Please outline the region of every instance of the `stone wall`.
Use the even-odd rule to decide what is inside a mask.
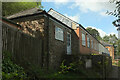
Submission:
[[[71,35],[71,54],[76,54],[77,53],[78,55],[79,51],[79,47],[77,46],[79,46],[78,41],[79,41],[77,36],[75,32],[71,29],[68,28],[60,23],[55,21],[56,20],[49,19],[49,62],[50,68],[54,69],[58,69],[60,66],[63,59],[63,55],[67,54],[67,33],[68,31]],[[63,30],[63,34],[64,38],[63,41],[55,39],[55,27],[58,27],[62,29]]]
[[[104,55],[76,55],[72,54],[74,55],[64,55],[63,57],[65,61],[65,64],[68,65],[71,63],[76,63],[74,62],[81,63],[81,65],[75,66],[81,69],[82,66],[82,69],[86,70],[87,69],[91,69],[95,71],[101,75],[101,77],[105,78],[106,77],[107,77],[112,68],[112,61],[111,57]]]

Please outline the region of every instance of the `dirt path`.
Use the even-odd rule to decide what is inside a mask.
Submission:
[[[112,70],[109,75],[108,78],[115,78],[119,80],[120,80],[120,76],[119,72],[120,68],[117,67],[119,66],[112,66]]]

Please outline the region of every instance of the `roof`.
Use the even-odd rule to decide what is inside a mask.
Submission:
[[[113,46],[113,45],[103,41],[99,41],[105,46]]]
[[[5,21],[15,25],[21,29],[22,29],[21,25],[17,24],[14,22],[10,20],[3,17],[2,16],[2,21]]]
[[[48,14],[52,15],[54,17],[59,20],[65,24],[70,27],[72,27],[72,23],[75,23],[77,27],[78,25],[79,27],[79,23],[78,23],[67,17],[56,11],[51,8],[48,12]]]
[[[7,17],[7,19],[13,20],[21,18],[25,18],[25,17],[38,15],[43,14],[45,14],[50,17],[62,24],[68,28],[72,30],[73,30],[75,29],[71,29],[73,28],[69,26],[58,19],[57,19],[53,16],[49,14],[48,14],[50,10],[53,10],[52,7],[48,12],[48,13],[44,10],[37,10],[40,8],[31,8],[33,9],[26,10],[12,15]],[[83,28],[81,29],[83,29],[88,33],[101,44],[104,46],[104,45],[93,36],[80,24],[63,15],[59,13],[61,15],[67,19],[71,21],[72,21],[77,24],[81,27]],[[57,10],[56,12],[58,13]],[[56,10],[54,10],[54,11],[55,11]]]
[[[60,21],[47,13],[45,10],[39,10],[39,8],[32,8],[33,9],[26,10],[12,15],[14,15],[8,16],[6,20],[9,19],[9,21],[11,21],[11,22],[15,23],[14,21],[11,21],[11,20],[20,19],[20,18],[26,18],[26,17],[30,17],[30,16],[36,16],[36,15],[46,14],[46,15],[57,21],[63,25],[72,30],[74,30],[66,25],[68,26]],[[35,9],[35,10],[34,10]],[[35,11],[35,12],[34,12]]]
[[[34,8],[29,9],[22,11],[21,11],[12,15],[5,17],[8,19],[14,18],[17,17],[26,15],[30,14],[39,13],[37,12],[42,12],[44,10],[38,10],[40,9],[36,7]]]

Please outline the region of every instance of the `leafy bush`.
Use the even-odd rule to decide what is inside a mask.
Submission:
[[[56,75],[53,76],[55,77],[62,78],[60,77],[65,78],[76,78],[77,76],[78,80],[80,78],[84,79],[85,78],[99,78],[102,76],[100,74],[93,69],[85,69],[85,66],[82,65],[84,65],[84,61],[78,61],[72,62],[68,64],[67,65],[65,60],[63,60],[63,63],[62,61],[60,68],[61,68],[61,72],[60,70]]]
[[[72,63],[71,62],[69,66],[68,66],[64,64],[65,60],[64,59],[60,67],[61,69],[62,70],[58,73],[68,73],[70,69],[71,70],[76,70],[74,69],[73,68],[74,64]]]
[[[44,69],[39,66],[38,66],[34,64],[29,63],[32,65],[29,65],[29,66],[26,71],[30,79],[31,80],[38,80],[42,78],[46,78],[45,77],[47,73],[48,72],[46,68]]]
[[[58,72],[61,74],[64,74],[69,72],[78,73],[84,73],[83,65],[83,61],[78,61],[72,62],[68,64],[65,64],[65,60],[62,61],[64,62],[62,62],[60,67],[61,69],[62,70]]]
[[[18,65],[14,63],[13,63],[11,54],[8,52],[3,52],[2,66],[2,80],[22,80],[27,79],[27,77],[26,73],[25,73],[23,68]]]

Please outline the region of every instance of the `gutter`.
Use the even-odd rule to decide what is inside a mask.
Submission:
[[[14,22],[10,20],[3,17],[2,16],[2,20],[1,18],[0,21],[2,21],[6,23],[9,23],[18,27],[15,28],[19,28],[22,29],[21,25],[17,24]]]

